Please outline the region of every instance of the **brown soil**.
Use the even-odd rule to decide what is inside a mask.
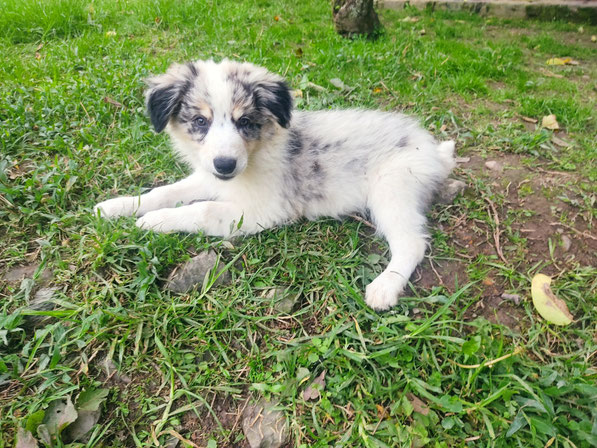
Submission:
[[[507,263],[497,257],[496,261],[525,274],[539,263],[543,264],[541,271],[549,275],[555,275],[578,266],[595,266],[597,259],[597,232],[590,227],[590,212],[579,205],[583,203],[573,192],[573,186],[577,180],[572,173],[553,172],[538,166],[527,167],[520,155],[501,153],[490,159],[484,159],[476,155],[471,155],[470,161],[461,165],[457,172],[458,177],[467,177],[471,187],[477,177],[484,179],[494,193],[504,197],[500,204],[494,204],[500,224],[500,248]],[[452,215],[448,223],[431,223],[432,227],[439,228],[448,238],[448,245],[454,249],[456,256],[447,259],[431,254],[415,272],[411,280],[415,288],[428,291],[441,285],[450,293],[469,282],[469,262],[481,255],[498,257],[493,228],[481,220],[473,219],[456,205],[450,209]],[[508,326],[515,331],[522,331],[526,317],[522,306],[510,300],[503,300],[502,294],[511,292],[504,279],[489,274],[472,289],[480,296],[478,300],[464,315],[469,320],[481,315],[492,322]],[[487,160],[497,161],[503,166],[502,170],[490,170],[484,165]],[[470,199],[475,199],[476,193],[470,187],[464,194]],[[510,241],[506,235],[517,235],[519,241]],[[488,201],[487,208],[491,212],[491,206]],[[523,295],[520,300],[529,298]],[[511,229],[506,232],[506,225]]]

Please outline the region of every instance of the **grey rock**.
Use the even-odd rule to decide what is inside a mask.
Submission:
[[[275,409],[276,404],[262,401],[254,405],[248,406],[243,413],[243,431],[248,442],[251,448],[278,448],[286,442],[288,437],[288,427],[284,413],[280,410]]]
[[[497,173],[501,173],[504,169],[503,164],[497,161],[488,161],[486,162],[485,163],[485,167],[488,169]]]
[[[216,268],[216,275],[220,274],[213,284],[219,285],[231,283],[231,277],[228,271],[220,272],[224,267],[225,263],[218,262],[218,257],[216,253],[212,251],[204,251],[177,268],[171,273],[165,285],[165,289],[177,293],[184,293],[192,290],[201,288],[209,273]]]
[[[268,293],[264,296],[270,299],[273,299],[274,303],[273,307],[277,312],[281,313],[290,314],[293,310],[300,296],[301,295],[285,287],[275,287],[268,291]]]
[[[14,267],[10,269],[2,276],[2,280],[10,284],[18,284],[23,280],[33,278],[40,265],[39,263],[32,263],[32,264]],[[38,280],[41,284],[45,284],[51,280],[52,276],[52,272],[46,268],[45,268],[39,273]]]
[[[378,30],[381,26],[378,16],[374,9],[373,0],[334,0],[333,5],[333,18],[336,31],[342,35],[371,34]]]
[[[570,237],[564,234],[560,236],[562,237],[561,238],[562,248],[564,252],[568,252],[570,249],[572,245],[572,241]]]
[[[121,374],[118,372],[118,368],[115,364],[111,358],[105,358],[101,361],[101,365],[108,379],[110,379],[119,384],[126,385],[130,384],[133,380],[125,374]]]
[[[440,188],[436,196],[436,202],[443,204],[450,204],[454,201],[456,197],[464,191],[466,187],[466,183],[462,181],[455,179],[447,179],[444,183]]]
[[[46,288],[41,288],[36,292],[27,309],[33,311],[50,311],[57,308],[57,304],[53,300],[55,293],[59,288],[55,287],[48,287]],[[41,315],[25,315],[24,328],[37,328],[49,324],[53,319],[53,317]]]
[[[48,302],[53,298],[54,294],[58,289],[57,287],[40,288],[35,294],[34,298],[31,303],[31,308],[38,310],[45,310],[54,308],[54,304]]]

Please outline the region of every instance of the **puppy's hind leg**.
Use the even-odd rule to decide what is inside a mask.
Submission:
[[[409,278],[416,267],[423,259],[426,248],[425,217],[421,210],[421,199],[405,173],[406,179],[398,173],[380,177],[376,182],[371,184],[369,199],[369,208],[379,233],[385,237],[388,242],[391,252],[391,261],[385,270],[366,287],[366,303],[375,310],[385,310],[397,304],[399,295],[403,292]]]

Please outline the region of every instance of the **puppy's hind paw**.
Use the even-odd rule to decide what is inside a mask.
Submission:
[[[405,283],[401,277],[393,273],[384,272],[371,282],[366,288],[366,295],[365,299],[368,306],[377,311],[387,310],[398,303],[398,296],[402,291]]]

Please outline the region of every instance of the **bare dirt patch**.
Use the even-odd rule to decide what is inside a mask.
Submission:
[[[451,216],[448,223],[431,223],[435,228],[439,228],[447,237],[447,244],[455,251],[455,256],[449,258],[429,257],[417,270],[411,279],[415,288],[429,290],[441,285],[449,292],[453,292],[471,280],[471,261],[484,257],[526,274],[532,267],[541,264],[541,271],[549,275],[556,275],[579,266],[594,266],[597,261],[597,235],[592,225],[590,213],[572,187],[577,181],[574,174],[550,171],[539,166],[526,166],[522,156],[514,154],[495,153],[491,159],[485,159],[477,155],[472,155],[469,161],[462,166],[459,174],[468,178],[469,188],[465,193],[467,200],[486,201],[489,221],[481,219],[467,209],[466,200],[450,208]],[[509,292],[510,287],[500,276],[490,273],[478,282],[474,289],[480,298],[464,315],[470,320],[482,315],[492,322],[505,325],[519,332],[524,326],[525,312],[519,305],[502,297]],[[482,179],[501,200],[492,200],[472,188],[477,179]],[[490,169],[485,165],[488,160],[496,162],[498,169]]]

